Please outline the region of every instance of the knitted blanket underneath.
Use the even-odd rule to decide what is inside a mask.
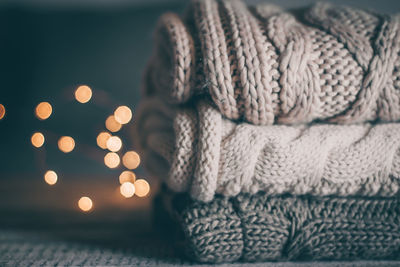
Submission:
[[[239,260],[246,261],[289,260],[317,260],[392,259],[400,257],[400,200],[392,198],[349,198],[327,197],[302,197],[284,196],[270,197],[263,193],[254,195],[242,194],[234,198],[229,198],[216,197],[211,203],[204,203],[191,200],[187,195],[181,194],[172,197],[172,212],[179,222],[184,232],[189,256],[197,261],[212,263],[231,262]]]

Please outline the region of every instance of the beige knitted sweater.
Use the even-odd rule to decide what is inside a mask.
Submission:
[[[326,3],[319,3],[311,8],[286,12],[274,6],[262,4],[250,8],[238,0],[193,0],[184,20],[173,14],[166,14],[160,19],[156,33],[155,50],[148,74],[152,77],[154,85],[147,95],[161,94],[172,103],[186,103],[199,95],[206,95],[212,98],[214,104],[225,117],[258,125],[269,125],[274,123],[293,124],[309,122],[317,120],[341,123],[349,123],[378,120],[387,121],[399,121],[400,115],[400,15],[384,16],[361,10],[345,7],[334,7]]]
[[[161,179],[175,192],[188,191],[195,200],[211,201],[216,192],[230,197],[242,192],[266,191],[269,195],[283,193],[325,195],[374,195],[391,196],[399,193],[400,165],[400,123],[392,123],[348,125],[304,124],[315,120],[351,123],[371,120],[396,121],[400,120],[400,29],[399,16],[386,17],[355,9],[332,7],[325,3],[291,13],[264,4],[250,8],[238,1],[193,0],[184,21],[174,14],[167,14],[161,18],[156,31],[156,49],[145,75],[144,84],[144,98],[136,118],[137,142],[148,170]],[[294,126],[276,125],[272,123],[284,123],[299,124]]]
[[[324,195],[372,195],[391,196],[398,193],[400,182],[400,124],[396,123],[379,124],[374,126],[369,124],[353,125],[339,125],[317,124],[309,126],[257,126],[246,123],[238,124],[222,117],[221,113],[204,100],[198,101],[195,107],[188,106],[174,110],[158,98],[149,98],[142,103],[137,115],[137,140],[142,152],[143,161],[149,171],[166,182],[173,191],[180,192],[190,191],[192,198],[203,201],[211,201],[217,192],[226,196],[234,196],[241,192],[254,193],[261,190],[273,195],[282,193]]]

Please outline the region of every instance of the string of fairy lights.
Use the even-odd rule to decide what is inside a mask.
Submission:
[[[138,153],[132,150],[122,153],[121,148],[123,147],[123,143],[120,137],[116,135],[121,128],[132,120],[132,112],[130,108],[126,106],[118,106],[113,113],[109,115],[105,121],[105,129],[98,134],[96,138],[96,142],[99,148],[107,151],[104,157],[104,165],[113,170],[121,166],[124,170],[119,174],[119,190],[121,195],[126,198],[132,198],[133,196],[142,197],[146,197],[150,191],[150,184],[144,179],[137,179],[134,171],[140,164],[140,157]],[[75,100],[83,104],[87,103],[91,100],[93,93],[92,89],[86,85],[81,85],[75,90],[74,95]],[[40,102],[36,107],[34,113],[39,120],[43,121],[49,118],[53,112],[53,106],[48,102]],[[69,136],[60,136],[57,143],[58,149],[64,153],[71,153],[77,145],[73,137]],[[45,145],[46,141],[45,134],[38,131],[32,134],[31,139],[31,143],[35,149],[40,149]],[[86,212],[93,210],[94,205],[92,199],[88,196],[83,196],[76,202],[80,210]],[[55,185],[58,181],[58,175],[55,171],[50,169],[45,171],[43,177],[45,182],[50,186]],[[0,121],[5,117],[6,110],[3,104],[0,104]]]

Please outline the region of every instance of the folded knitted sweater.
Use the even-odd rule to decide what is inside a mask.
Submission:
[[[155,51],[146,74],[152,79],[153,87],[145,92],[147,96],[159,94],[172,103],[186,103],[198,95],[205,95],[211,98],[213,103],[226,118],[244,121],[258,125],[269,125],[275,123],[293,124],[309,122],[317,120],[341,123],[350,123],[376,120],[387,121],[400,121],[400,15],[386,16],[347,7],[335,7],[325,3],[320,3],[310,8],[290,11],[283,11],[274,6],[263,4],[250,7],[239,1],[234,0],[195,0],[191,2],[184,20],[173,14],[166,14],[160,20],[157,28]]]
[[[258,126],[246,123],[236,123],[223,117],[219,111],[205,100],[197,100],[195,104],[179,107],[166,105],[164,101],[158,98],[146,98],[140,105],[136,118],[137,144],[141,150],[144,164],[151,173],[163,180],[174,192],[189,192],[194,199],[205,201],[211,201],[217,192],[225,196],[234,196],[242,192],[254,193],[261,191],[274,195],[282,193],[324,195],[370,195],[392,196],[398,194],[400,182],[400,123],[392,123],[349,125],[336,125],[324,124],[289,126],[282,125]]]
[[[263,193],[254,195],[242,194],[234,198],[229,198],[216,197],[210,204],[191,200],[186,195],[178,194],[172,198],[172,211],[184,233],[188,255],[196,261],[212,263],[239,261],[293,260],[298,259],[323,260],[385,259],[400,258],[400,200],[396,198],[320,197],[268,196]],[[164,199],[164,203],[169,202]]]

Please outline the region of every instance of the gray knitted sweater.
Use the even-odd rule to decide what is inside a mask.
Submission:
[[[274,123],[295,124],[318,120],[342,123],[350,123],[374,120],[391,121],[400,121],[400,15],[384,16],[361,10],[345,7],[334,7],[326,3],[320,3],[310,8],[288,12],[267,4],[250,7],[239,1],[233,0],[192,0],[184,21],[175,14],[166,14],[160,19],[156,33],[155,50],[147,74],[152,80],[151,90],[145,90],[147,95],[159,94],[172,103],[186,103],[198,95],[206,95],[212,98],[213,103],[225,117],[235,120],[242,120],[259,125],[269,125]]]
[[[204,203],[190,200],[187,196],[179,195],[173,196],[171,211],[178,221],[184,233],[185,247],[189,256],[196,261],[214,263],[238,261],[258,261],[312,259],[317,260],[387,259],[400,257],[400,200],[395,198],[317,197],[269,196],[263,193],[254,195],[242,194],[234,198],[224,198],[218,197],[209,203]],[[165,197],[164,204],[171,202]]]

